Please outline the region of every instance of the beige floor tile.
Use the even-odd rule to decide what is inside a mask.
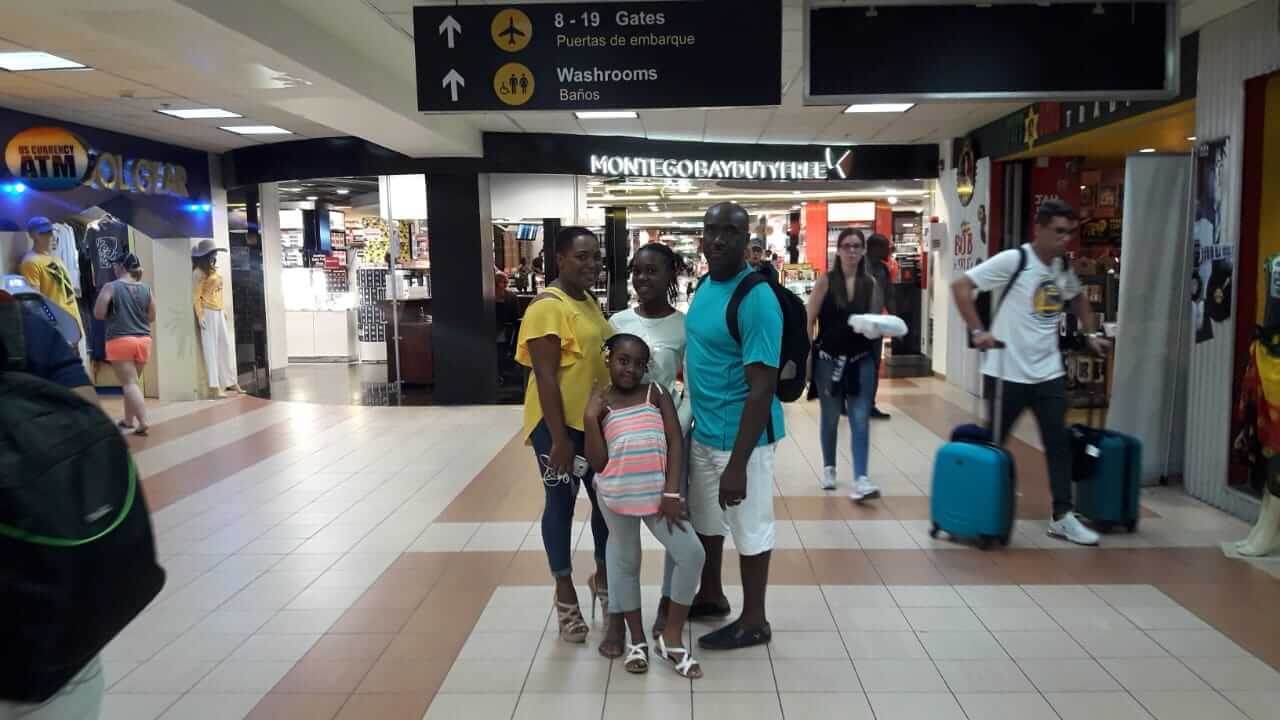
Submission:
[[[611,664],[598,657],[594,660],[586,662],[565,662],[545,660],[535,660],[530,668],[523,690],[525,696],[531,693],[571,694],[578,693],[602,693],[609,683]]]
[[[904,692],[896,693],[868,692],[868,697],[875,714],[876,720],[965,720],[965,715],[953,695],[949,693],[929,692]]]
[[[998,607],[977,607],[972,610],[988,630],[994,631],[1057,631],[1061,627],[1039,606],[1006,608]]]
[[[195,691],[205,693],[241,693],[258,692],[265,693],[273,688],[293,667],[295,663],[291,661],[239,661],[228,659],[211,672],[196,686]]]
[[[844,720],[875,720],[867,696],[861,692],[817,693],[795,693],[781,692],[780,696],[784,714],[789,718],[840,718]]]
[[[917,633],[929,656],[935,660],[975,660],[1008,659],[1007,654],[991,633],[984,631],[972,632],[933,631]]]
[[[1165,650],[1177,657],[1214,657],[1223,658],[1248,656],[1247,652],[1217,630],[1151,630],[1146,633]]]
[[[831,608],[862,608],[897,609],[897,604],[892,595],[886,587],[879,585],[824,585],[821,590]]]
[[[208,633],[254,633],[264,626],[276,613],[271,610],[215,610],[192,629],[197,632]]]
[[[279,661],[296,662],[308,652],[321,636],[317,634],[276,634],[260,633],[250,637],[229,656],[232,661]]]
[[[957,693],[956,698],[969,718],[980,718],[984,720],[1058,720],[1058,716],[1046,700],[1038,693]]]
[[[600,716],[603,711],[606,696],[602,693],[588,694],[561,694],[525,693],[519,698],[512,720],[563,720],[563,718],[592,718]]]
[[[181,636],[176,633],[148,633],[127,629],[111,640],[104,649],[102,655],[104,661],[116,661],[142,663],[152,658]]]
[[[468,694],[451,694],[442,692],[435,696],[423,720],[457,720],[462,717],[471,720],[510,720],[520,695],[513,693]]]
[[[825,659],[849,659],[849,653],[840,634],[834,631],[822,632],[779,632],[775,630],[768,651],[770,657],[776,662],[782,660]]]
[[[928,659],[928,654],[915,633],[910,631],[850,631],[841,634],[851,657],[855,660]]]
[[[1276,710],[1280,705],[1280,689],[1266,691],[1228,691],[1223,694],[1252,720],[1269,720],[1274,717]]]
[[[199,662],[177,663],[152,660],[140,666],[114,686],[113,691],[119,693],[184,693],[193,688],[217,666],[217,662]]]
[[[295,634],[312,635],[324,633],[338,621],[345,612],[341,609],[309,609],[305,610],[285,609],[274,614],[257,632],[268,634]]]
[[[614,720],[654,720],[658,718],[674,720],[692,720],[692,697],[687,693],[664,693],[636,696],[615,695],[610,693],[605,702],[604,717]]]
[[[1091,590],[1088,586],[1078,585],[1025,585],[1021,588],[1039,605],[1044,608],[1103,608],[1108,607],[1106,601]]]
[[[896,608],[883,608],[873,607],[869,608],[839,607],[833,611],[838,628],[842,631],[895,631],[912,630],[911,626],[903,612]]]
[[[1090,659],[1022,659],[1017,663],[1041,692],[1094,692],[1117,691],[1122,689],[1115,680],[1097,661]]]
[[[913,629],[919,632],[942,631],[965,631],[986,632],[985,628],[973,611],[966,607],[903,607],[902,611]]]
[[[1129,692],[1151,691],[1186,691],[1207,690],[1208,686],[1195,674],[1175,658],[1137,658],[1135,659],[1103,659],[1099,661],[1114,678]]]
[[[932,661],[928,660],[855,660],[854,665],[864,690],[869,694],[880,693],[925,693],[946,691],[947,687]]]
[[[1144,630],[1175,630],[1182,629],[1205,630],[1211,628],[1194,614],[1182,607],[1120,607],[1119,612],[1124,615],[1138,627]]]
[[[899,607],[904,608],[962,608],[966,606],[965,602],[952,586],[920,585],[918,586],[889,586],[889,590]]]
[[[626,672],[619,661],[614,662],[608,681],[608,695],[623,694],[632,695],[648,693],[670,693],[686,695],[692,691],[691,681],[676,673],[671,664],[663,661],[651,654],[649,671],[645,673],[637,674]],[[701,656],[694,656],[704,668],[704,673],[709,671]]]
[[[1073,693],[1045,693],[1045,697],[1063,720],[1151,720],[1151,716],[1133,696],[1126,692]]]
[[[981,586],[956,586],[955,589],[970,608],[1033,608],[1038,607],[1029,595],[1019,587],[1007,585]]]
[[[107,693],[103,699],[100,720],[155,720],[170,706],[181,698],[181,694],[172,693],[161,694]]]
[[[192,692],[184,696],[164,713],[159,720],[243,720],[256,705],[265,693],[258,692],[250,693],[198,693]]]
[[[1182,691],[1168,692],[1147,691],[1133,693],[1138,701],[1158,720],[1203,720],[1210,718],[1217,720],[1246,720],[1246,716],[1219,693],[1210,691]]]
[[[698,692],[696,688],[693,696],[694,720],[714,720],[718,718],[733,718],[733,720],[784,720],[779,695],[775,692]],[[698,685],[704,684],[707,678],[697,681]]]
[[[1149,585],[1090,585],[1090,589],[1114,607],[1175,607],[1177,603],[1159,590]]]
[[[1161,657],[1168,656],[1168,652],[1153,640],[1150,634],[1137,630],[1117,630],[1070,631],[1071,636],[1091,655],[1096,658],[1116,658]]]
[[[513,608],[491,607],[485,609],[475,624],[474,632],[543,632],[551,620],[551,608],[549,603],[543,607],[517,607]],[[584,604],[583,609],[589,614],[589,609]]]
[[[848,692],[860,689],[858,678],[854,671],[852,663],[848,659],[840,660],[775,660],[773,662],[774,674],[779,692]]]
[[[836,622],[827,606],[793,606],[775,607],[770,605],[768,612],[768,619],[773,630],[781,632],[837,632]]]
[[[1217,690],[1256,691],[1280,689],[1280,673],[1265,663],[1253,657],[1216,658],[1212,657],[1182,657],[1182,662],[1212,687]]]
[[[1062,627],[1070,633],[1078,631],[1123,631],[1137,629],[1128,619],[1112,608],[1104,607],[1073,608],[1047,608],[1046,612]]]
[[[772,665],[768,660],[733,660],[726,658],[722,660],[723,653],[712,654],[703,653],[699,660],[704,669],[704,677],[692,683],[695,695],[702,693],[752,693],[777,690]]]
[[[1036,690],[1015,662],[1007,660],[969,660],[939,661],[935,663],[948,686],[954,693],[998,693],[1033,692]]]
[[[1089,655],[1065,631],[1057,630],[1055,631],[1004,631],[992,633],[1014,660],[1033,659],[1086,659]]]
[[[477,632],[469,637],[458,655],[459,660],[520,660],[532,658],[536,652],[543,635],[535,632],[482,633]]]

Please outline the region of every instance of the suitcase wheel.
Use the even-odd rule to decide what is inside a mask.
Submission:
[[[938,535],[940,529],[937,523],[932,523],[932,526],[929,532],[930,537],[936,539]]]
[[[1008,546],[1010,541],[1010,535],[1004,535],[999,538],[999,541],[1002,546]]]
[[[977,539],[977,544],[980,550],[985,551],[989,549],[992,541],[992,537],[988,535],[980,535]]]
[[[1126,524],[1126,528],[1127,532],[1131,534],[1135,532],[1137,528],[1138,524],[1138,520],[1136,519],[1131,520]]]

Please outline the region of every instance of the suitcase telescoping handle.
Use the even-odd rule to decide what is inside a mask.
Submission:
[[[988,420],[992,441],[998,445],[1001,444],[1000,432],[1003,408],[1004,381],[1003,377],[1004,363],[1004,353],[1000,352],[997,357],[997,370],[994,380],[995,387],[992,402],[992,411]],[[997,340],[993,349],[998,350],[1004,350],[1007,346],[1001,341]],[[979,413],[980,418],[983,413]]]

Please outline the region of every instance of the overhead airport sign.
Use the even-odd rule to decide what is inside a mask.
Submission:
[[[773,0],[744,3],[733,0],[680,0],[664,2],[612,2],[555,4],[413,7],[419,111],[453,112],[529,110],[632,110],[645,108],[724,107],[780,104],[781,98],[781,1]]]
[[[911,2],[886,2],[874,0],[806,0],[804,23],[804,103],[813,105],[942,100],[1130,100],[1172,98],[1179,89],[1178,4],[1173,0],[994,0],[984,3],[967,0],[915,0]],[[1088,45],[1086,52],[1063,52],[1060,38],[1076,38]]]

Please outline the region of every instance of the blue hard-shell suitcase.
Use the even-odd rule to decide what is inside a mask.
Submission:
[[[1075,510],[1099,527],[1121,526],[1131,533],[1137,529],[1139,515],[1139,496],[1142,473],[1142,445],[1139,439],[1125,434],[1074,424],[1069,430],[1072,442],[1075,483]]]
[[[936,537],[939,529],[954,537],[975,539],[981,549],[987,549],[993,540],[1007,546],[1012,532],[1015,506],[1015,480],[1013,458],[1005,448],[989,442],[952,441],[946,444],[938,451],[934,465],[931,496],[932,536]]]

